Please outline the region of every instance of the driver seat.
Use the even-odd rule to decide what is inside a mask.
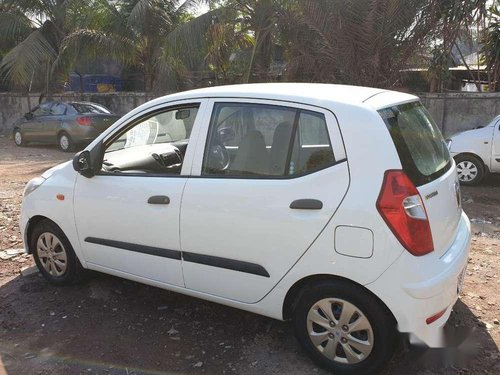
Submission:
[[[268,168],[269,165],[268,154],[262,133],[256,130],[250,130],[245,136],[239,145],[237,154],[230,168],[231,171],[238,172],[266,175],[269,173]]]

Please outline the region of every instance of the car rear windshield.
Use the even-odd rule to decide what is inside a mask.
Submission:
[[[76,111],[80,114],[111,114],[111,111],[110,111],[106,108],[102,106],[94,104],[82,103],[71,103],[71,104]]]
[[[451,166],[451,159],[445,142],[437,126],[424,106],[419,102],[412,102],[382,109],[378,111],[385,123],[390,133],[395,145],[405,172],[415,185],[419,186],[432,181],[447,172]]]

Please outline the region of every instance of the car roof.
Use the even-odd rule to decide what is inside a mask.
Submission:
[[[321,103],[329,103],[334,102],[358,105],[379,94],[384,93],[392,93],[407,98],[410,96],[404,93],[395,92],[383,89],[367,87],[332,84],[310,83],[258,83],[256,84],[246,84],[219,86],[192,90],[169,95],[154,100],[151,104],[155,104],[166,100],[178,100],[200,98],[208,98],[227,97],[282,100],[307,104],[317,105]]]
[[[65,102],[61,102],[63,103],[72,105],[75,104],[93,105],[97,105],[103,107],[104,107],[103,105],[98,103],[86,101],[67,101]]]

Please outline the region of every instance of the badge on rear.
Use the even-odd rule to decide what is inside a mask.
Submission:
[[[438,191],[433,191],[435,192],[432,192],[429,194],[425,196],[426,200],[428,200],[438,195]]]

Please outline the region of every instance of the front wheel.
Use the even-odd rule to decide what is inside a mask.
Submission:
[[[310,287],[303,291],[294,311],[294,316],[293,320],[296,336],[301,344],[312,359],[321,366],[337,374],[349,375],[354,374],[372,374],[381,370],[388,362],[392,356],[395,349],[396,337],[396,330],[393,318],[384,306],[372,295],[361,288],[346,282],[321,282]]]
[[[478,158],[472,155],[458,155],[455,159],[459,182],[464,185],[476,185],[480,183],[483,178],[485,174],[485,169],[482,161]]]
[[[15,129],[13,135],[15,144],[20,147],[25,146],[26,142],[25,143],[24,138],[22,132],[21,133],[20,129]]]
[[[70,152],[74,150],[74,144],[70,136],[66,133],[61,133],[58,138],[58,141],[59,147],[62,151],[66,152]]]
[[[58,285],[68,285],[73,284],[79,281],[83,278],[85,272],[74,251],[69,241],[62,231],[56,224],[49,220],[41,220],[36,226],[31,233],[30,242],[30,248],[33,254],[35,262],[39,270],[46,279],[53,284]]]

